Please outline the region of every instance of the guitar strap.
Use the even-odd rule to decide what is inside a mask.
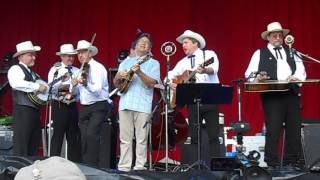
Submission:
[[[36,79],[33,77],[31,69],[29,72],[28,69],[26,67],[20,64],[17,64],[22,70],[23,71],[25,75],[25,79],[26,81],[30,81],[34,82]]]
[[[205,50],[203,50],[203,62],[204,64],[206,59],[205,56]]]

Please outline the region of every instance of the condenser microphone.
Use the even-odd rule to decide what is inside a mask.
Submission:
[[[171,56],[175,54],[176,50],[176,45],[172,42],[168,41],[168,42],[163,43],[161,47],[161,53],[166,56]]]
[[[294,37],[291,35],[287,35],[284,40],[286,45],[289,47],[290,58],[293,58],[293,51],[292,46],[294,42]]]
[[[288,35],[285,37],[285,41],[284,39],[286,46],[287,44],[290,48],[294,42],[294,37],[292,35]]]

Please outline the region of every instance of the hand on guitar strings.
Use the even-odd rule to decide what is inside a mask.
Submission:
[[[139,74],[141,72],[140,65],[138,64],[134,64],[131,68],[134,73]]]
[[[201,66],[198,66],[196,70],[199,74],[207,73],[206,72],[206,68]]]
[[[120,71],[118,75],[119,75],[118,79],[128,79],[129,74],[127,70],[123,70],[125,71]]]
[[[294,81],[298,81],[300,80],[296,77],[292,75],[290,75],[289,77],[288,75],[287,81],[291,82]]]
[[[71,77],[70,73],[68,72],[67,72],[61,77],[63,77],[61,81],[64,82],[68,81]]]
[[[48,90],[48,86],[45,84],[39,84],[39,87],[38,92],[43,93],[47,91]]]
[[[263,81],[271,79],[270,78],[270,76],[268,76],[267,72],[263,71],[261,71],[257,74],[256,79],[258,81]]]

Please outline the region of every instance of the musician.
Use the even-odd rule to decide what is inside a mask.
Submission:
[[[285,164],[295,166],[301,155],[301,117],[300,106],[299,87],[294,84],[288,92],[273,92],[261,93],[261,98],[264,111],[266,128],[265,159],[264,159],[268,166],[272,168],[279,166],[279,159],[277,155],[277,144],[283,124],[285,123],[285,131],[286,153]],[[283,29],[279,22],[272,22],[267,26],[267,30],[261,33],[262,39],[268,42],[266,47],[256,50],[253,55],[246,71],[245,76],[259,82],[267,79],[274,80],[284,80],[289,81],[302,80],[306,80],[306,72],[302,60],[296,55],[290,57],[290,50],[287,48],[282,46],[284,38],[289,32],[289,29]],[[257,78],[251,78],[253,73],[254,74],[258,72]]]
[[[79,125],[81,134],[82,154],[82,158],[84,163],[98,167],[99,165],[104,159],[100,158],[100,147],[101,146],[100,137],[102,124],[106,122],[111,115],[112,106],[112,102],[109,98],[109,87],[108,83],[107,72],[104,66],[96,60],[93,57],[98,53],[98,49],[89,42],[85,40],[80,40],[77,45],[78,59],[82,65],[81,72],[80,72],[76,82],[79,89],[80,97],[80,102]]]
[[[177,42],[181,43],[184,52],[186,56],[179,61],[172,70],[168,72],[168,78],[170,81],[170,85],[175,91],[177,84],[173,81],[177,76],[182,75],[185,71],[189,70],[197,72],[195,76],[195,83],[219,83],[218,73],[219,67],[219,61],[217,56],[215,52],[211,50],[203,50],[206,44],[205,40],[202,35],[199,34],[190,30],[186,30],[183,34],[176,38]],[[214,157],[221,156],[220,152],[219,133],[219,114],[217,105],[209,104],[211,105],[201,105],[200,110],[200,120],[205,119],[206,124],[206,128],[209,140],[210,157]],[[188,105],[189,133],[191,137],[191,144],[198,144],[197,131],[197,124],[198,122],[196,105]],[[214,62],[204,67],[200,66],[208,59],[213,58]]]
[[[60,52],[55,53],[60,57],[61,61],[57,62],[50,70],[48,74],[48,84],[62,77],[63,78],[52,86],[52,111],[53,129],[53,133],[51,141],[50,156],[60,156],[64,137],[65,135],[67,142],[67,155],[69,160],[76,162],[81,162],[81,152],[80,131],[78,125],[78,111],[76,102],[79,98],[78,93],[78,89],[71,84],[71,80],[76,78],[80,70],[76,67],[72,66],[74,62],[74,58],[77,53],[74,49],[73,44],[64,44],[60,46]]]
[[[26,41],[20,43],[16,45],[17,52],[13,56],[14,58],[18,57],[19,63],[11,67],[8,72],[8,77],[9,83],[12,88],[13,102],[13,116],[14,120],[13,129],[13,154],[19,156],[36,156],[39,145],[41,137],[41,128],[39,108],[36,104],[29,100],[27,93],[43,93],[47,91],[47,85],[37,83],[34,81],[40,77],[34,72],[30,69],[35,65],[36,53],[42,49],[38,46],[34,46],[31,41]]]
[[[120,143],[120,159],[118,165],[118,169],[122,171],[129,171],[131,170],[133,155],[132,156],[133,148],[133,138],[136,137],[136,158],[134,170],[142,170],[146,169],[144,166],[147,160],[147,143],[149,127],[151,119],[151,114],[153,94],[154,90],[153,87],[160,79],[160,65],[158,61],[149,56],[152,45],[151,37],[149,33],[144,33],[139,31],[134,42],[135,48],[134,56],[129,57],[122,62],[119,67],[119,70],[114,79],[114,85],[120,89],[122,80],[128,78],[130,69],[134,72],[131,84],[126,92],[121,94],[120,98],[119,107]],[[145,62],[140,65],[137,64],[139,60],[145,59],[143,58],[147,58]]]

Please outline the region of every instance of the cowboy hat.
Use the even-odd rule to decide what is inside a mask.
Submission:
[[[176,41],[182,44],[183,40],[183,39],[188,38],[192,38],[198,41],[199,43],[200,49],[203,49],[204,48],[206,44],[205,39],[201,35],[190,30],[186,30],[185,32],[178,37],[177,36]]]
[[[279,32],[281,31],[285,37],[290,31],[289,29],[282,29],[282,27],[280,23],[278,22],[273,22],[269,24],[268,23],[267,30],[261,33],[261,35],[262,39],[267,40],[267,36],[272,32]]]
[[[79,42],[78,40],[77,47],[76,51],[83,50],[83,49],[87,49],[92,52],[92,56],[95,56],[98,52],[98,51],[97,47],[93,46],[92,44],[85,40],[80,40]]]
[[[77,53],[74,48],[72,44],[64,44],[60,46],[60,52],[56,52],[56,55],[60,56],[61,55],[73,55],[77,54]]]
[[[13,55],[13,59],[14,58],[18,56],[29,52],[33,52],[40,51],[41,49],[41,47],[39,46],[33,46],[32,42],[30,41],[24,41],[26,42],[22,42],[16,45],[16,48],[17,52]]]

